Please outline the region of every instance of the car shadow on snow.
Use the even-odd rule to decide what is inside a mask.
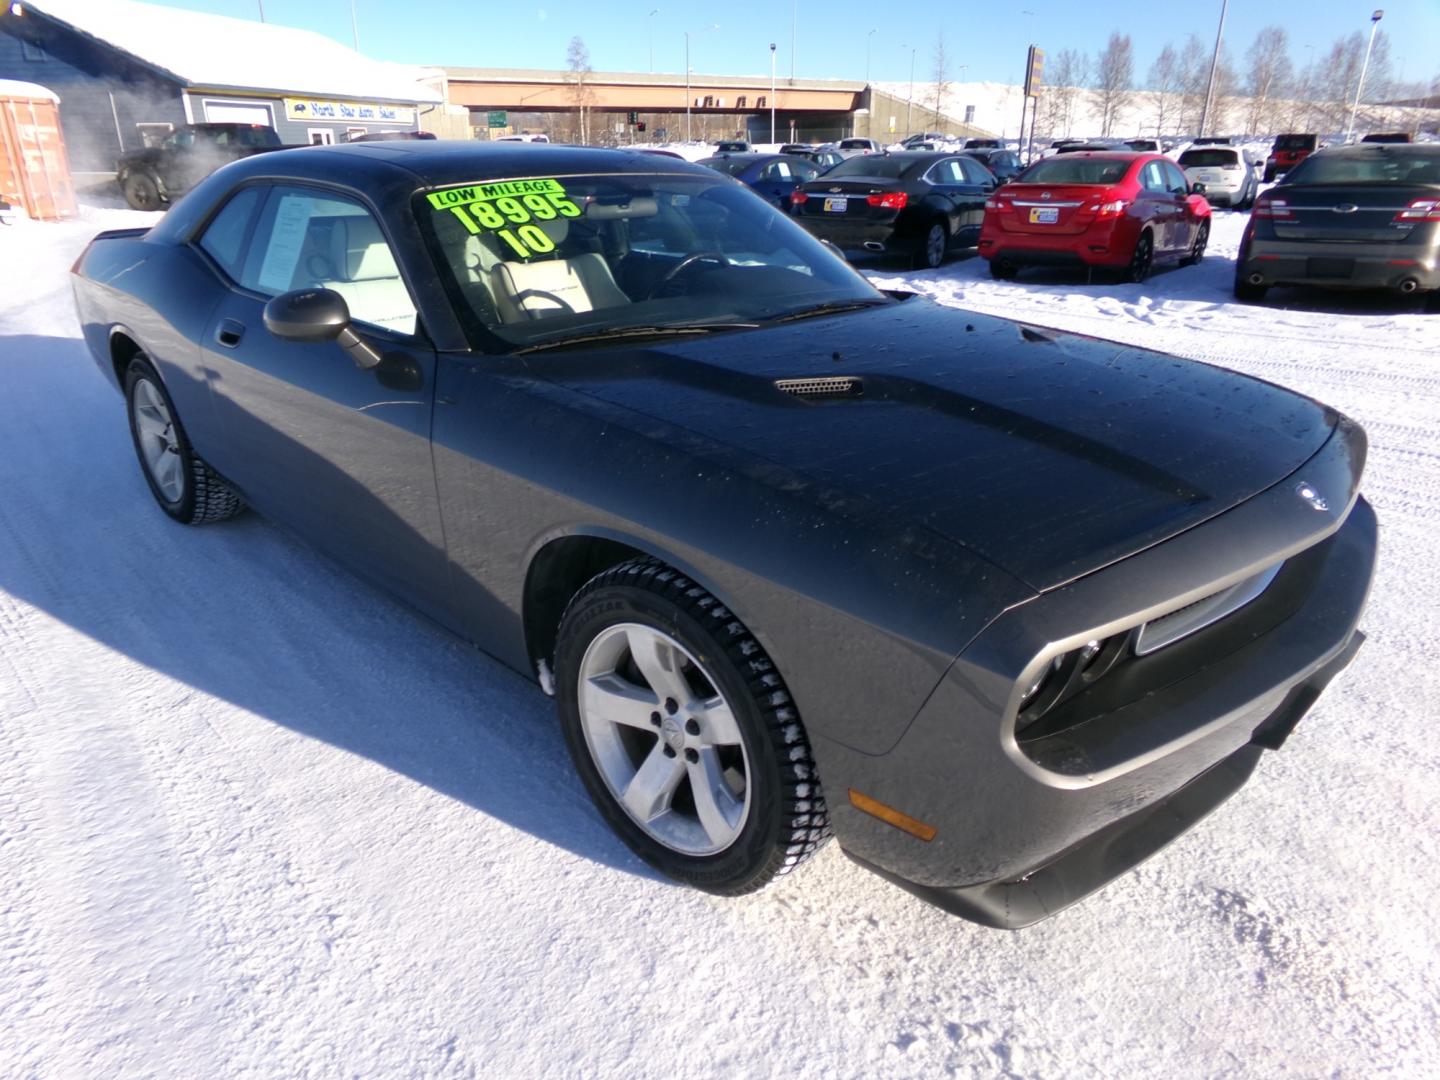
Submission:
[[[100,377],[80,340],[21,335],[0,340],[0,588],[143,666],[290,730],[360,755],[515,828],[593,861],[658,881],[662,879],[629,853],[595,811],[570,763],[551,703],[530,679],[521,677],[254,513],[222,524],[192,529],[176,524],[155,507],[134,460],[121,399]]]

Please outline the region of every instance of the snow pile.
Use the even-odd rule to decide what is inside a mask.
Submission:
[[[133,459],[122,405],[79,342],[65,270],[93,231],[154,220],[125,211],[90,211],[83,221],[0,230],[0,960],[0,1073],[9,1076],[627,1076],[975,1077],[1436,1075],[1440,1066],[1440,931],[1432,914],[1440,884],[1440,755],[1432,734],[1439,689],[1440,323],[1395,300],[1275,293],[1274,307],[1236,306],[1227,291],[1242,216],[1221,212],[1206,262],[1135,286],[1088,286],[1052,273],[995,284],[974,257],[926,273],[876,276],[957,304],[1223,363],[1319,395],[1366,423],[1372,442],[1366,489],[1381,518],[1382,555],[1360,655],[1280,752],[1266,756],[1251,784],[1169,849],[1075,909],[1011,936],[946,917],[852,865],[834,848],[769,892],[726,902],[668,885],[634,860],[598,818],[568,765],[550,705],[534,686],[467,648],[254,514],[220,527],[182,529],[154,508]],[[817,347],[846,332],[844,318],[813,324]]]
[[[182,82],[212,88],[254,88],[307,94],[428,103],[442,100],[436,91],[419,83],[423,70],[370,59],[321,34],[276,25],[125,0],[24,0],[22,19],[40,12],[177,76]]]

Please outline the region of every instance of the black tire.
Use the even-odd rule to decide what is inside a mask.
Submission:
[[[1268,290],[1268,285],[1253,285],[1237,276],[1234,285],[1234,294],[1237,299],[1244,302],[1259,302],[1264,300]]]
[[[1139,284],[1148,279],[1153,268],[1153,237],[1147,228],[1140,235],[1130,262],[1122,272],[1121,282]]]
[[[776,667],[750,632],[715,597],[674,569],[653,559],[639,559],[620,564],[594,577],[572,598],[560,622],[555,661],[559,717],[573,762],[597,808],[618,836],[644,861],[670,877],[709,893],[731,896],[752,892],[799,866],[824,845],[830,835],[826,806],[804,728]],[[578,702],[582,665],[592,642],[621,623],[653,629],[679,643],[702,667],[703,675],[724,698],[740,731],[747,759],[745,779],[748,801],[743,823],[729,846],[711,855],[689,855],[660,842],[643,829],[611,792],[591,750]],[[652,753],[665,739],[658,734],[654,743],[643,744],[640,753]],[[672,797],[678,801],[688,780],[688,772]]]
[[[141,471],[156,501],[165,513],[182,524],[197,525],[222,521],[235,516],[244,509],[244,503],[235,491],[194,452],[166,388],[154,368],[143,354],[137,354],[126,369],[124,383],[127,411],[132,439]],[[173,453],[180,458],[178,497],[170,498],[162,489],[147,462],[137,421],[136,396],[142,382],[152,387],[163,401],[172,421]]]
[[[998,259],[992,259],[989,263],[990,273],[993,279],[1004,281],[1013,280],[1018,276],[1019,267],[1014,264]]]
[[[1181,261],[1180,265],[1187,266],[1198,264],[1202,259],[1207,246],[1210,229],[1210,223],[1207,218],[1201,222],[1197,230],[1190,253]]]
[[[122,183],[122,192],[127,203],[134,209],[142,211],[154,211],[162,208],[162,199],[158,184],[153,177],[142,171],[135,171],[126,175]]]
[[[935,219],[927,226],[925,231],[921,236],[913,257],[913,266],[917,269],[936,269],[943,263],[949,244],[949,234],[947,224],[942,219]]]

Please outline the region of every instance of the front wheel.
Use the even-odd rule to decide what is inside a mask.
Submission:
[[[128,365],[124,382],[132,439],[143,473],[154,498],[164,512],[183,524],[194,525],[220,521],[235,516],[245,507],[237,493],[194,452],[167,391],[156,370],[143,355],[138,355]]]
[[[642,859],[670,877],[712,893],[734,896],[756,890],[802,863],[829,839],[828,816],[804,728],[775,665],[749,631],[711,595],[674,569],[645,558],[625,563],[597,575],[571,600],[561,621],[556,652],[557,706],[570,754],[598,810],[621,839]]]
[[[131,172],[122,181],[122,192],[126,201],[131,208],[142,211],[152,211],[161,209],[161,197],[158,185],[151,176],[143,172]]]
[[[1183,259],[1181,265],[1191,265],[1198,264],[1202,259],[1208,243],[1208,238],[1210,231],[1210,224],[1208,219],[1202,221],[1197,229],[1190,253]]]

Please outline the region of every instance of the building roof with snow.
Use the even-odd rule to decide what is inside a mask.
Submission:
[[[102,44],[121,51],[146,66],[189,86],[220,90],[248,90],[413,103],[439,102],[440,94],[418,82],[421,69],[370,59],[322,34],[265,23],[126,0],[20,0],[21,15],[42,15]]]

